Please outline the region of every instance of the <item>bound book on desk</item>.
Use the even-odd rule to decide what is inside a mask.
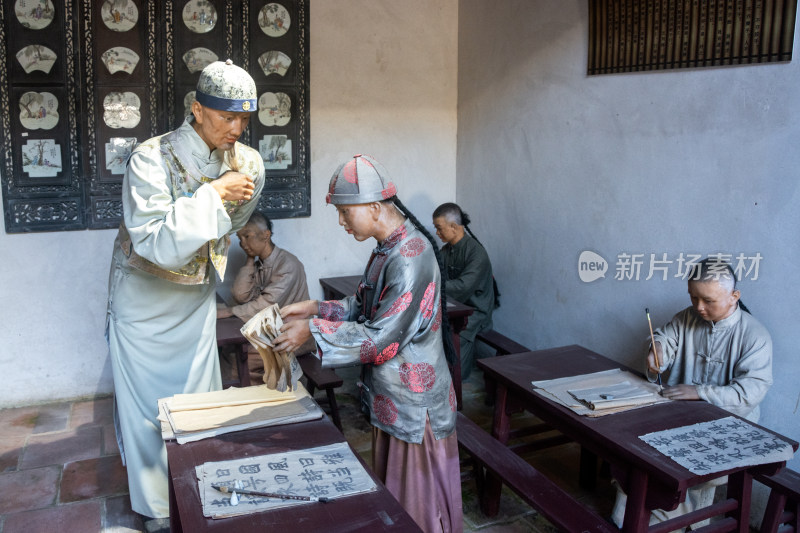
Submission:
[[[280,392],[272,389],[265,385],[242,388],[232,388],[207,393],[189,394],[181,394],[159,400],[159,417],[162,427],[162,437],[166,440],[175,440],[181,444],[236,431],[320,419],[324,413],[310,396],[300,382],[293,391]]]
[[[642,377],[622,369],[613,369],[605,371],[550,380],[537,381],[532,383],[537,393],[541,394],[581,415],[596,417],[663,402],[671,401],[660,395],[658,385],[649,382]]]

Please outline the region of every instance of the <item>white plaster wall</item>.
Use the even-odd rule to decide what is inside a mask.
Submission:
[[[275,242],[296,254],[304,262],[312,297],[322,297],[317,279],[321,277],[360,273],[374,244],[356,242],[338,227],[334,208],[323,204],[329,178],[339,163],[355,153],[370,154],[383,162],[397,184],[400,197],[425,223],[437,204],[453,199],[455,190],[457,47],[457,0],[395,2],[366,0],[310,1],[310,80],[312,214],[309,218],[275,221]],[[0,371],[3,375],[2,407],[110,392],[112,383],[103,331],[104,327],[108,268],[115,230],[15,235],[0,232]],[[234,269],[244,261],[242,251],[235,245],[231,260]]]
[[[799,441],[800,437],[800,370],[797,343],[798,321],[794,303],[800,298],[796,277],[800,256],[797,240],[800,163],[800,61],[782,64],[587,77],[587,3],[583,0],[460,0],[459,9],[458,202],[471,214],[475,231],[488,248],[503,298],[494,322],[495,328],[533,349],[577,343],[627,364],[640,365],[648,329],[644,308],[649,307],[656,327],[689,304],[685,282],[675,279],[614,280],[618,253],[666,254],[674,260],[680,252],[762,254],[758,279],[741,282],[742,298],[773,335],[774,347],[774,384],[762,406],[761,423]],[[577,259],[583,250],[593,250],[612,263],[606,277],[589,284],[579,281]],[[800,469],[799,458],[790,463]]]

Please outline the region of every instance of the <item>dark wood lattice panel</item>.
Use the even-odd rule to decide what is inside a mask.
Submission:
[[[589,34],[588,75],[655,70],[780,62],[791,61],[797,0],[589,0]]]
[[[260,108],[241,140],[263,153],[268,178],[258,208],[275,219],[310,215],[309,113],[308,108],[308,0],[253,1],[237,0],[1,0],[0,7],[0,117],[1,124],[0,169],[7,233],[108,228],[117,227],[122,214],[120,195],[126,156],[137,143],[177,127],[183,120],[203,65],[212,60],[229,58],[247,69],[256,80]]]

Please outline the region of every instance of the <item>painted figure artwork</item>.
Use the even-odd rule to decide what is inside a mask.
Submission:
[[[258,22],[259,26],[265,34],[271,37],[279,37],[284,35],[289,30],[291,23],[290,15],[287,10],[283,5],[276,3],[267,3],[260,11],[258,17]]]
[[[115,137],[110,139],[105,145],[106,168],[111,174],[118,175],[124,174],[127,160],[136,145],[137,141],[136,137]]]
[[[292,165],[292,141],[285,135],[265,135],[259,142],[259,152],[261,155],[266,169],[286,169]]]
[[[266,77],[272,74],[277,74],[284,77],[291,64],[291,59],[283,52],[273,50],[264,53],[259,57],[258,62]]]
[[[17,52],[16,57],[25,72],[30,73],[35,70],[39,70],[45,73],[49,73],[57,58],[55,52],[45,46],[36,44],[32,44],[23,48]]]
[[[22,168],[30,177],[55,177],[62,170],[61,151],[60,145],[56,144],[55,140],[51,139],[30,139],[26,144],[21,146]]]
[[[41,129],[48,130],[56,126],[59,120],[58,107],[58,100],[54,94],[47,92],[37,92],[31,91],[25,93],[21,96],[19,101],[20,113],[19,117],[21,123],[26,129],[33,130]]]
[[[103,104],[104,113],[103,118],[105,124],[114,129],[125,128],[133,128],[137,126],[141,119],[141,103],[139,98],[135,93],[127,92],[111,92],[104,97]]]
[[[218,61],[218,56],[212,51],[206,48],[200,47],[199,47],[188,50],[182,57],[183,60],[188,69],[191,73],[200,72],[208,65],[214,62]]]
[[[196,91],[189,91],[185,96],[183,101],[184,105],[184,117],[188,117],[192,112],[191,108],[192,104],[196,99]]]
[[[211,31],[214,27],[218,19],[216,9],[211,1],[205,0],[190,0],[185,6],[182,13],[182,18],[186,26],[194,33],[206,33]]]
[[[51,0],[17,0],[15,4],[15,15],[22,26],[28,29],[37,30],[47,27],[53,20],[55,16],[55,9]]]
[[[291,116],[291,99],[287,94],[280,92],[275,93],[269,92],[265,92],[259,97],[258,104],[258,117],[260,122],[265,126],[283,126],[289,123]]]
[[[769,463],[791,459],[793,455],[793,448],[788,442],[741,419],[731,416],[716,420],[648,434],[639,438],[687,469],[696,474],[707,474],[739,467]]]
[[[101,6],[101,19],[107,27],[113,31],[120,32],[125,32],[133,28],[138,20],[138,9],[132,0],[104,0]]]
[[[322,498],[333,499],[376,490],[377,486],[346,443],[342,442],[320,447],[220,462],[208,462],[195,468],[204,515],[215,518],[262,511],[308,503],[297,499],[283,499],[279,496]],[[231,495],[237,488],[273,494],[276,496],[268,496],[241,494]],[[225,487],[226,493],[221,492],[212,486]]]
[[[110,73],[123,72],[130,74],[133,72],[139,61],[139,56],[131,49],[124,47],[114,47],[105,51],[101,56],[101,60],[105,65]]]

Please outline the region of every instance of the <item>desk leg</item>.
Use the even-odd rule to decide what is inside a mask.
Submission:
[[[168,485],[169,507],[169,515],[170,529],[171,533],[183,533],[183,531],[175,492],[171,473],[168,465]]]
[[[510,419],[507,413],[506,408],[508,397],[508,391],[506,386],[498,384],[495,401],[495,407],[492,432],[493,437],[505,445],[508,441],[510,428]],[[483,494],[480,495],[482,512],[488,517],[492,517],[497,515],[499,511],[500,498],[502,487],[502,481],[496,476],[488,472],[486,474]]]
[[[457,405],[457,410],[462,410],[462,390],[461,371],[460,348],[460,333],[453,332],[452,337],[455,350],[455,360],[451,372],[451,376],[456,397]]]
[[[244,344],[238,345],[237,363],[237,371],[239,375],[239,381],[240,387],[249,387],[251,384],[248,360],[249,355],[248,352],[248,345]]]
[[[647,473],[638,469],[633,469],[630,473],[627,494],[627,500],[622,531],[624,533],[639,533],[647,531],[649,525],[650,511],[646,509],[646,502],[648,479]]]
[[[726,516],[731,517],[737,520],[737,527],[736,531],[740,533],[749,533],[749,514],[751,505],[752,483],[752,474],[747,471],[741,471],[729,476],[727,487],[727,492],[728,498],[735,498],[739,503],[738,508],[726,514]]]

